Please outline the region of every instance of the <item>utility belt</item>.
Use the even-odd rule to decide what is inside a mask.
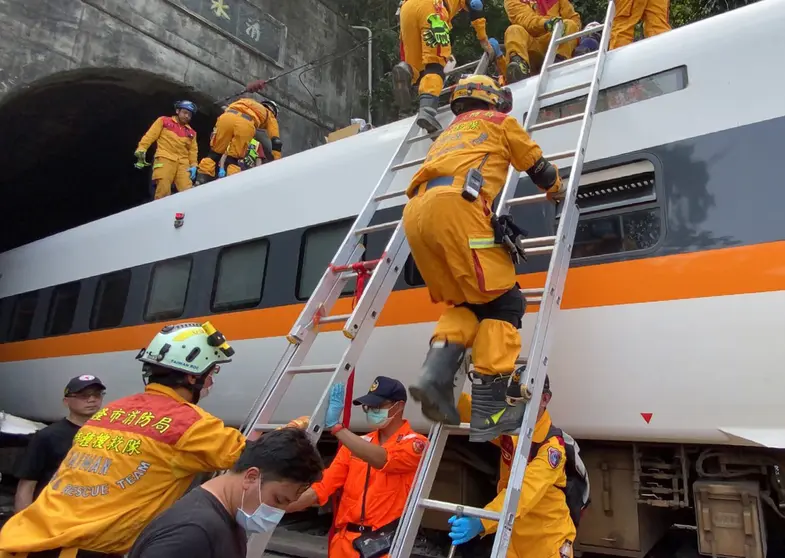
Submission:
[[[360,554],[361,558],[378,558],[389,553],[399,522],[399,518],[375,530],[370,527],[352,523],[347,524],[345,528],[350,532],[361,533],[361,535],[352,541],[353,548]]]
[[[494,231],[494,243],[502,245],[507,249],[514,264],[518,264],[520,260],[527,261],[522,241],[529,235],[527,231],[517,226],[509,214],[500,217],[492,213],[490,223]],[[485,181],[480,170],[487,159],[487,155],[477,169],[473,168],[468,171],[464,180],[461,195],[466,201],[474,203],[479,197]],[[418,186],[418,195],[436,187],[448,187],[460,184],[460,178],[452,176],[444,176],[434,178]]]
[[[208,158],[214,161],[216,165],[218,164],[223,155],[212,150],[207,154],[207,158]],[[238,158],[226,155],[225,163],[234,165],[239,166]]]
[[[253,122],[253,118],[250,116],[242,112],[238,111],[234,109],[227,109],[225,112],[236,114],[249,121]]]

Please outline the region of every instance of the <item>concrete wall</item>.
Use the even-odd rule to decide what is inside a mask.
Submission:
[[[3,102],[63,72],[88,68],[119,68],[144,70],[193,89],[197,98],[219,99],[242,90],[247,82],[271,77],[329,53],[349,50],[366,36],[352,29],[333,9],[321,0],[217,0],[226,7],[225,16],[213,14],[211,0],[0,0],[0,111]],[[364,115],[363,95],[367,90],[365,44],[352,52],[338,57],[332,63],[301,75],[299,70],[271,83],[264,93],[281,106],[280,122],[287,155],[318,144],[329,131],[348,125],[349,117]]]

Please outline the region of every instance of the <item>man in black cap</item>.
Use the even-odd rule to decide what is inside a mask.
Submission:
[[[340,501],[334,514],[334,536],[330,539],[329,552],[331,558],[352,558],[360,556],[359,548],[373,548],[374,553],[389,550],[398,520],[401,516],[421,458],[427,444],[427,438],[413,431],[409,422],[403,418],[408,393],[402,383],[395,379],[379,376],[374,380],[367,394],[354,400],[354,405],[362,406],[368,421],[374,430],[365,436],[357,436],[341,423],[344,405],[345,386],[337,383],[332,390],[325,420],[325,428],[330,430],[342,445],[320,482],[314,484],[293,504],[287,508],[287,512],[296,512],[313,505],[324,505],[335,492],[342,489]]]
[[[15,512],[19,512],[30,505],[49,482],[72,446],[74,437],[79,429],[100,409],[106,388],[99,378],[91,375],[81,375],[70,380],[65,388],[63,402],[69,411],[68,416],[35,433],[16,467],[16,476],[19,480],[15,498]]]

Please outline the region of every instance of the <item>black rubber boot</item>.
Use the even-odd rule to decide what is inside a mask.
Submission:
[[[439,97],[428,94],[422,94],[419,98],[419,111],[417,117],[416,123],[428,133],[440,132],[442,129],[437,119],[437,110],[439,106]]]
[[[505,74],[505,80],[507,84],[518,82],[528,78],[530,75],[530,68],[526,61],[517,55],[511,55]]]
[[[417,384],[409,386],[409,392],[414,400],[420,403],[423,415],[431,421],[456,425],[460,424],[460,416],[456,406],[454,390],[456,374],[463,362],[466,350],[464,346],[443,341],[433,341],[423,365],[423,372]]]
[[[489,442],[504,434],[516,434],[520,429],[526,405],[516,378],[508,388],[512,374],[494,375],[485,375],[474,372],[471,377],[472,385],[472,398],[470,430],[470,442]]]
[[[411,69],[408,63],[401,61],[392,69],[393,89],[394,103],[400,108],[410,108],[412,101],[411,87],[412,75]]]

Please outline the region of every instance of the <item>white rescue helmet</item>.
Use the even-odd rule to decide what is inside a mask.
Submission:
[[[140,351],[136,359],[146,363],[190,375],[200,376],[211,370],[218,364],[231,362],[234,350],[227,342],[224,336],[209,321],[202,324],[191,322],[165,326],[153,339],[148,346]]]

